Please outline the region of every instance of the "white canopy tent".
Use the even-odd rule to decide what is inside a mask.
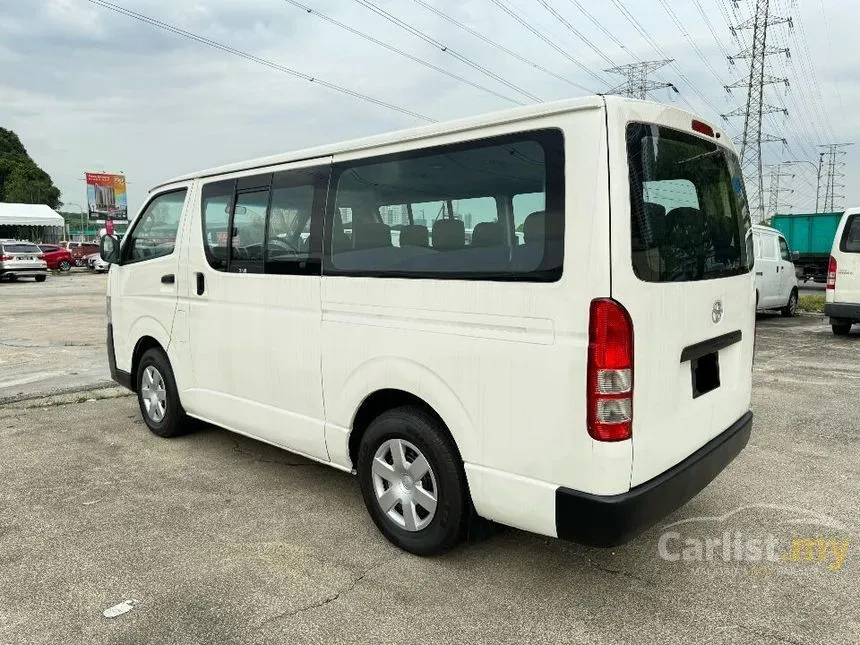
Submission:
[[[41,204],[30,204],[0,203],[0,238],[19,238],[45,242],[62,240],[65,229],[65,220],[61,215],[47,205]]]

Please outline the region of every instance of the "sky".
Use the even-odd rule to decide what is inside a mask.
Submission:
[[[739,147],[743,118],[722,121],[720,116],[746,104],[745,89],[724,90],[749,74],[745,59],[732,65],[725,59],[751,43],[750,31],[729,32],[729,23],[741,24],[753,14],[754,0],[626,0],[421,0],[548,71],[541,71],[459,29],[414,0],[371,0],[374,4],[448,49],[437,48],[373,12],[358,0],[300,0],[308,7],[466,80],[456,80],[363,39],[283,0],[115,0],[115,4],[238,50],[440,121],[499,110],[517,105],[607,92],[625,79],[602,70],[629,62],[670,58],[675,62],[653,73],[653,80],[672,83],[680,90],[656,89],[648,97],[692,110],[708,120],[724,124]],[[133,214],[143,203],[150,188],[163,180],[202,168],[424,124],[420,119],[323,87],[124,16],[85,0],[0,0],[0,126],[15,130],[37,163],[52,175],[70,212],[86,202],[85,171],[122,172],[127,176],[129,207]],[[788,116],[777,113],[766,116],[763,130],[789,142],[765,143],[765,164],[799,161],[782,168],[780,211],[814,211],[819,143],[858,142],[847,149],[842,205],[860,205],[860,122],[851,111],[860,101],[860,49],[855,48],[856,0],[770,0],[772,16],[792,16],[793,29],[786,22],[769,28],[769,45],[790,49],[791,57],[776,53],[768,58],[768,74],[790,81],[766,87],[766,102],[789,109]],[[501,3],[556,46],[549,45],[499,7]],[[458,55],[489,71],[495,79],[457,59]]]

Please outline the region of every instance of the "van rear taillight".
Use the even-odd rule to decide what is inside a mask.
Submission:
[[[827,290],[834,290],[836,284],[837,266],[837,262],[835,258],[831,255],[829,262],[827,278],[826,287]]]
[[[630,438],[632,431],[633,363],[633,326],[629,315],[622,305],[612,299],[596,299],[590,304],[587,389],[587,425],[590,436],[598,441],[622,441]]]

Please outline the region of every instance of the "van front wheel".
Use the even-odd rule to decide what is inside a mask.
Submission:
[[[186,414],[180,402],[174,376],[167,356],[159,349],[152,348],[146,351],[141,358],[137,372],[137,391],[140,410],[144,421],[149,429],[158,436],[168,438],[184,434],[188,429]]]
[[[422,556],[436,555],[452,548],[465,538],[472,511],[465,475],[460,456],[438,421],[422,410],[412,407],[400,407],[383,413],[372,422],[362,438],[358,458],[358,475],[363,499],[373,521],[387,539],[404,550]]]
[[[791,317],[795,316],[797,310],[798,302],[798,293],[797,289],[793,289],[791,293],[787,304],[781,311],[782,316],[787,317]]]

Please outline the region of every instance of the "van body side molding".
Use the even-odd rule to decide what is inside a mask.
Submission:
[[[682,363],[700,358],[706,355],[720,350],[742,341],[742,332],[737,330],[686,347],[681,351],[680,363]]]

